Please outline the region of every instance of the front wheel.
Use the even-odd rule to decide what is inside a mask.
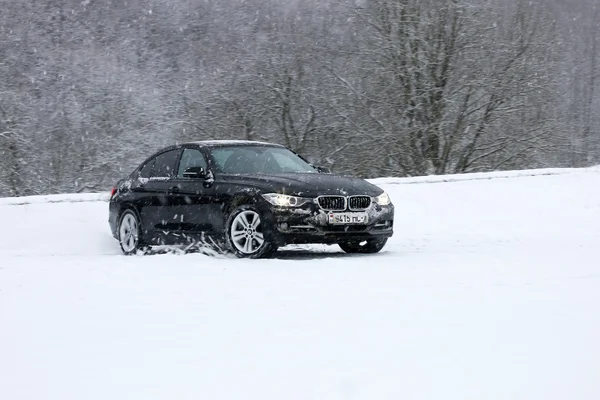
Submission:
[[[339,243],[340,248],[347,253],[351,253],[370,254],[377,253],[382,250],[386,243],[388,239],[369,239],[361,242],[355,241],[343,242]]]
[[[254,207],[247,205],[243,205],[234,210],[230,215],[226,224],[227,228],[226,236],[229,247],[239,258],[260,258],[269,256],[276,251],[276,247],[269,239],[269,233],[259,213]]]

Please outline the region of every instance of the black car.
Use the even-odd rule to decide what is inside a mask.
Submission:
[[[337,244],[347,253],[375,253],[380,251],[393,233],[394,208],[389,197],[382,189],[362,179],[334,175],[322,168],[316,167],[284,146],[254,141],[203,141],[181,144],[164,148],[147,159],[127,177],[118,182],[112,192],[109,205],[109,221],[113,236],[118,240],[124,254],[132,254],[156,245],[176,245],[193,246],[208,244],[231,251],[239,257],[259,258],[271,255],[278,247],[290,244],[324,243]]]

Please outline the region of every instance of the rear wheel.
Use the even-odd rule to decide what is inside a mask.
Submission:
[[[135,212],[131,210],[126,210],[120,215],[118,230],[118,237],[121,249],[125,255],[131,255],[136,253],[140,250],[142,250],[142,246],[140,241],[141,233],[141,228],[139,220]]]
[[[229,247],[239,258],[259,258],[271,256],[276,250],[276,246],[269,240],[269,233],[258,211],[251,206],[247,205],[243,205],[234,210],[230,215],[227,222],[227,229],[226,236]]]
[[[353,253],[368,254],[377,253],[382,250],[386,243],[388,239],[369,239],[364,241],[351,241],[339,243],[340,248],[347,253]]]

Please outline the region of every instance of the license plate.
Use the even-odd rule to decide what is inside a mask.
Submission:
[[[334,213],[330,212],[328,216],[329,224],[340,225],[363,224],[367,224],[368,218],[367,213]]]

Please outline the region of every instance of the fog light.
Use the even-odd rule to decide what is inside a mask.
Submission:
[[[286,231],[290,228],[289,227],[288,223],[284,222],[282,223],[280,223],[279,226],[280,230],[285,231]]]

